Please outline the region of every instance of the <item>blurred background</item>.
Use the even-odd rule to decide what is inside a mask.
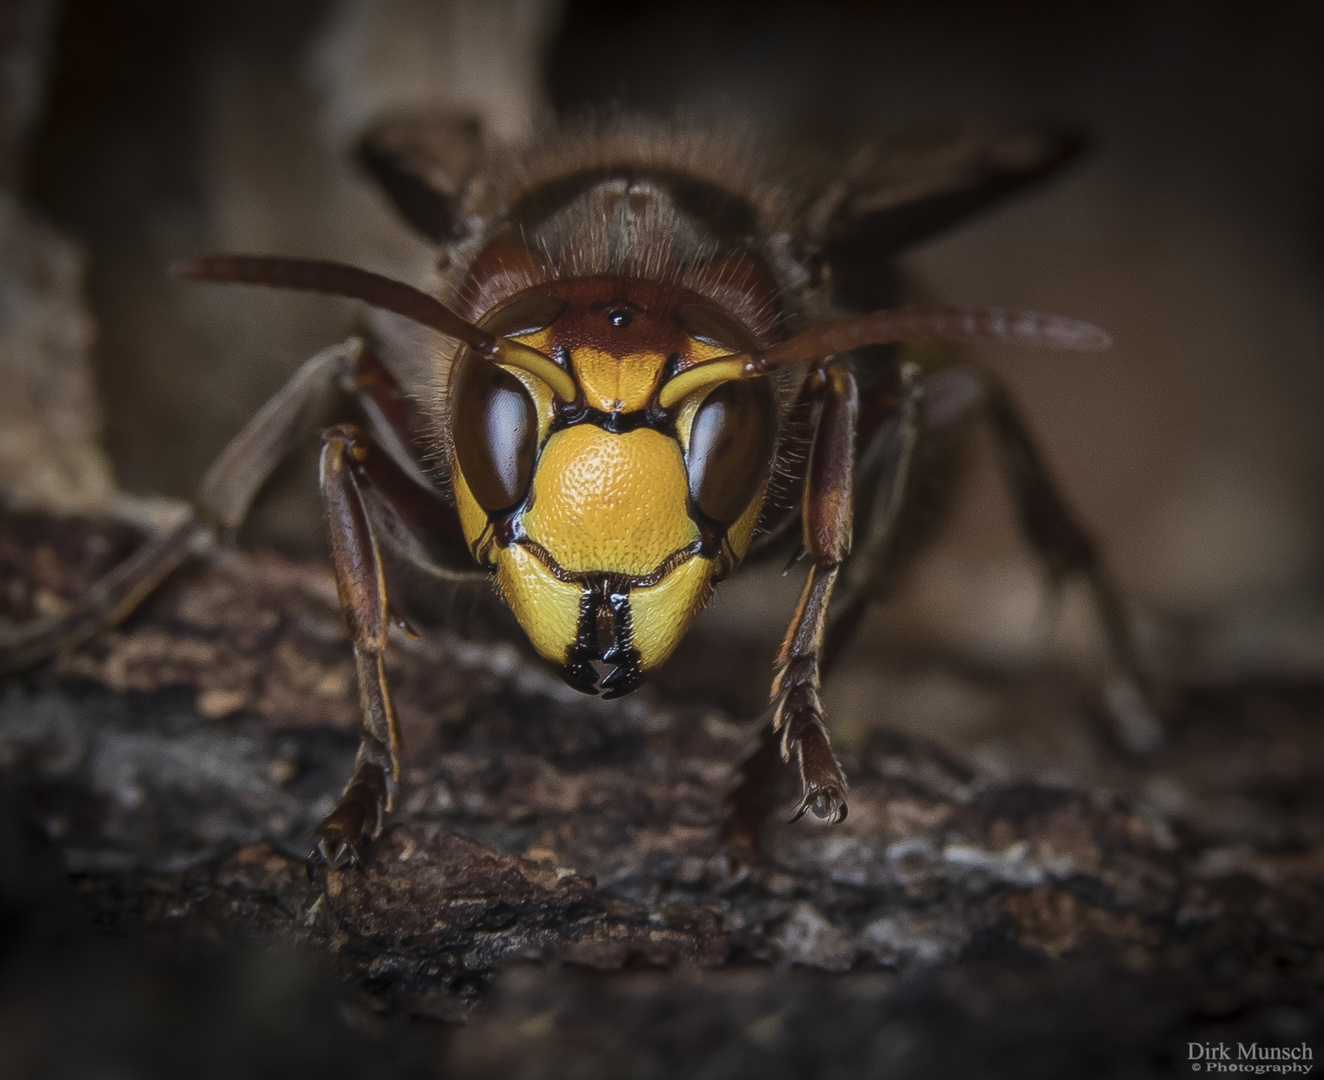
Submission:
[[[68,303],[85,305],[82,335],[63,346],[89,366],[114,485],[132,494],[186,497],[229,437],[308,355],[349,331],[356,312],[332,300],[171,283],[161,268],[182,255],[227,250],[330,256],[421,282],[433,257],[353,166],[349,148],[367,123],[394,110],[458,106],[483,114],[495,139],[516,145],[553,118],[614,107],[744,124],[799,153],[836,155],[904,128],[965,120],[1011,124],[1065,119],[1090,135],[1089,156],[1032,193],[906,256],[905,271],[943,302],[1031,307],[1086,318],[1109,329],[1117,345],[1101,357],[989,349],[977,355],[1010,382],[1072,503],[1097,535],[1136,613],[1149,662],[1184,674],[1324,673],[1324,321],[1320,313],[1324,161],[1324,8],[1307,0],[1126,0],[1100,5],[960,0],[819,0],[812,4],[720,0],[425,3],[406,0],[197,0],[8,0],[0,26],[14,63],[6,69],[10,144],[4,178],[44,243],[61,247]],[[1017,533],[988,445],[978,436],[946,529],[893,604],[872,617],[828,699],[845,738],[891,693],[892,722],[961,740],[989,721],[987,703],[965,685],[932,685],[906,699],[887,658],[933,648],[972,670],[1094,663],[1098,648],[1083,599],[1068,591],[1055,615]],[[280,475],[241,539],[302,556],[324,545],[311,450]],[[707,618],[708,631],[769,660],[800,585],[793,579],[725,589]],[[104,462],[90,450],[75,481],[57,502],[93,505],[111,490]],[[65,389],[49,452],[66,454],[78,438]],[[7,443],[31,467],[41,443]]]

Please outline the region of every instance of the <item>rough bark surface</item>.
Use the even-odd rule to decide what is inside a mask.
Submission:
[[[580,697],[509,644],[431,632],[393,645],[389,665],[407,745],[400,807],[362,869],[305,875],[309,829],[329,808],[354,758],[356,692],[332,581],[326,567],[228,551],[192,561],[123,626],[0,689],[0,758],[6,795],[6,947],[0,1059],[68,1075],[83,1054],[178,1067],[278,1072],[285,1054],[303,1053],[330,1075],[656,1076],[703,1067],[702,1076],[799,1076],[830,1061],[845,1075],[1149,1075],[1184,1066],[1188,1040],[1319,1044],[1318,993],[1324,970],[1324,686],[1275,681],[1182,690],[1165,750],[1115,789],[994,782],[934,745],[878,731],[844,758],[852,785],[850,818],[832,829],[770,819],[759,865],[734,865],[718,845],[727,794],[757,729],[702,703],[647,690],[616,703]],[[0,519],[0,615],[15,622],[57,609],[137,542],[131,530],[90,521],[10,514]],[[1181,806],[1125,795],[1158,779],[1187,793]],[[1047,676],[1035,695],[1004,687],[1050,712],[1065,692]],[[116,1027],[101,985],[133,1020]]]

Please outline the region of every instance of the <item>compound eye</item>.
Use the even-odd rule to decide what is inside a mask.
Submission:
[[[537,419],[535,405],[521,381],[498,365],[470,357],[463,357],[453,385],[451,411],[453,445],[462,474],[477,502],[492,516],[509,511],[523,501],[531,482],[537,446]]]
[[[697,411],[692,423],[686,460],[691,501],[706,518],[723,526],[731,526],[748,508],[770,466],[777,432],[776,396],[767,378],[724,382],[709,393]]]

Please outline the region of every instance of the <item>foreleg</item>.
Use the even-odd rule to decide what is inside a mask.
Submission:
[[[844,568],[838,596],[829,624],[822,662],[823,673],[830,671],[858,630],[870,605],[879,600],[894,572],[898,557],[898,531],[910,492],[923,421],[928,383],[921,383],[918,365],[905,361],[897,367],[897,381],[879,386],[870,400],[861,405],[858,437],[857,486],[864,496],[857,507],[856,536],[850,559]]]
[[[838,822],[846,817],[847,782],[833,753],[824,723],[819,691],[830,600],[842,563],[850,552],[852,533],[854,456],[858,397],[854,378],[845,362],[831,359],[815,373],[823,382],[823,402],[808,461],[802,509],[804,548],[814,563],[781,649],[772,689],[772,728],[781,735],[780,751],[784,762],[796,757],[801,779],[802,797],[794,819],[811,810],[818,817]]]
[[[399,775],[399,728],[384,675],[384,657],[390,618],[384,568],[363,492],[369,481],[362,467],[371,449],[356,427],[341,424],[324,433],[320,468],[321,490],[328,509],[337,592],[352,637],[360,697],[361,742],[351,778],[332,811],[314,830],[315,849],[310,858],[319,857],[332,869],[358,857],[360,845],[380,834],[384,814],[392,808]]]
[[[723,847],[734,856],[748,860],[757,856],[762,820],[772,807],[778,761],[794,750],[800,761],[803,799],[796,817],[833,799],[844,800],[845,782],[831,753],[817,697],[817,684],[856,631],[873,593],[874,581],[887,565],[920,434],[922,390],[916,365],[903,363],[896,379],[879,382],[868,400],[855,409],[850,405],[855,391],[835,376],[837,404],[830,410],[825,404],[811,453],[821,462],[826,454],[840,461],[854,457],[857,438],[860,452],[851,475],[829,475],[820,467],[802,498],[803,523],[810,522],[809,500],[816,500],[818,540],[805,540],[838,560],[851,551],[838,585],[838,596],[825,630],[821,622],[833,584],[826,574],[812,573],[783,648],[774,696],[785,690],[785,698],[777,702],[780,721],[793,720],[779,729],[765,728],[759,745],[740,766],[739,782],[728,799],[732,810],[723,832]],[[824,498],[819,493],[856,482],[861,478],[873,488],[854,508],[835,493]],[[867,515],[857,545],[851,550],[851,515],[854,510]],[[838,515],[829,529],[822,515]]]

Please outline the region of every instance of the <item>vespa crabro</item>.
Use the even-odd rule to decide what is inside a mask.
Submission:
[[[322,433],[321,486],[329,514],[335,576],[356,659],[362,712],[361,746],[349,785],[315,832],[314,858],[334,868],[360,856],[394,802],[401,748],[382,659],[395,615],[391,566],[404,562],[445,579],[492,582],[538,652],[578,691],[626,695],[667,658],[720,581],[758,558],[802,556],[810,569],[775,665],[763,760],[796,761],[802,786],[797,815],[844,818],[848,784],[832,751],[819,696],[821,674],[895,562],[921,449],[966,414],[983,413],[996,436],[1027,540],[1054,576],[1081,575],[1090,585],[1116,670],[1142,701],[1142,679],[1124,609],[1095,546],[1060,496],[1008,394],[993,377],[967,366],[927,374],[896,348],[924,338],[1099,350],[1109,337],[1087,322],[1029,312],[893,306],[895,254],[1054,170],[1079,148],[1070,135],[971,135],[886,147],[833,175],[791,182],[745,141],[623,120],[559,132],[520,154],[486,147],[472,122],[443,118],[388,123],[364,140],[361,159],[408,220],[440,246],[436,279],[424,290],[337,262],[248,255],[195,258],[174,268],[181,278],[309,290],[354,298],[431,330],[427,341],[402,350],[383,338],[356,338],[311,357],[230,444],[204,478],[188,521],[145,545],[61,617],[23,629],[4,646],[4,667],[27,665],[122,618],[179,563],[197,537],[237,526],[274,465],[298,439],[309,410],[334,385],[358,406],[358,418]],[[747,763],[735,801],[753,803],[767,768]]]

